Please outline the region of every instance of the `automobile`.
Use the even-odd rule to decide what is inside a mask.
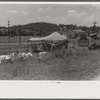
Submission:
[[[94,39],[92,39],[92,43],[91,44],[88,48],[90,50],[94,50],[100,48],[100,39],[98,38]]]

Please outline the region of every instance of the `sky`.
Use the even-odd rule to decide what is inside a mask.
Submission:
[[[17,25],[22,25],[30,23],[39,22],[48,22],[58,24],[75,24],[79,26],[79,25],[86,26],[93,26],[93,22],[95,21],[97,22],[97,26],[100,26],[100,4],[75,4],[77,5],[71,4],[0,4],[0,26],[7,26],[9,20],[10,22],[10,26]]]

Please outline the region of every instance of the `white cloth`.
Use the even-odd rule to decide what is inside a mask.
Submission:
[[[40,59],[44,58],[47,52],[40,52],[39,55],[39,59]]]
[[[68,50],[72,50],[74,53],[76,49],[75,47],[72,43],[68,43]]]
[[[30,57],[34,56],[31,54],[33,53],[28,52],[26,55],[27,58]]]

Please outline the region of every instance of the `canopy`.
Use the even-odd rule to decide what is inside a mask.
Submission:
[[[90,46],[91,44],[91,38],[88,36],[83,35],[85,36],[82,38],[82,36],[77,37],[76,40],[78,46]]]
[[[50,35],[45,37],[35,38],[33,37],[28,40],[29,41],[34,42],[47,41],[55,41],[66,40],[67,39],[66,36],[61,35],[57,32],[55,32]]]
[[[42,43],[43,47],[43,50],[51,50],[52,48],[52,50],[56,48],[56,49],[60,48],[61,49],[63,45],[65,45],[68,40],[66,37],[66,36],[61,35],[57,32],[56,32],[52,33],[52,34],[45,37],[35,38],[34,37],[29,39],[28,41],[31,42],[38,43],[36,44],[41,43]]]

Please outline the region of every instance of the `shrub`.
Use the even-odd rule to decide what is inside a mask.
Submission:
[[[53,60],[56,59],[64,59],[69,57],[72,56],[73,52],[70,50],[62,49],[64,50],[57,50],[49,52],[48,53],[46,57],[46,59],[50,60],[53,59]]]

